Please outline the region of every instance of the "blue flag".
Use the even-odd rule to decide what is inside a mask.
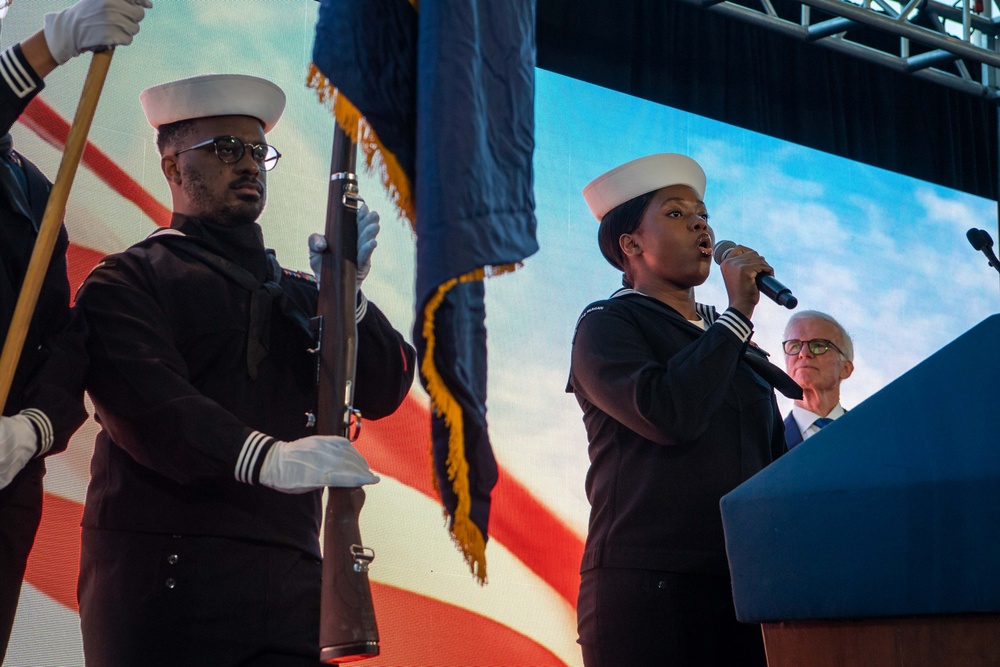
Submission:
[[[535,1],[523,0],[322,0],[309,82],[330,105],[343,129],[360,145],[367,167],[379,174],[395,204],[414,227],[417,237],[416,316],[414,339],[420,358],[421,379],[432,400],[431,444],[436,481],[452,534],[477,579],[485,581],[490,496],[498,474],[488,434],[486,415],[486,347],[484,277],[513,269],[536,250],[532,160],[534,136]]]

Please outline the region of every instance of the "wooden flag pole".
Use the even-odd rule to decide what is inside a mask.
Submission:
[[[56,179],[51,190],[38,234],[0,358],[0,409],[6,404],[9,393],[38,298],[64,218],[69,193],[86,144],[89,131],[103,87],[113,54],[113,47],[93,54],[74,120],[70,129]]]

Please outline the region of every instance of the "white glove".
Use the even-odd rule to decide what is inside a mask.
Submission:
[[[309,263],[317,282],[319,284],[322,265],[322,253],[327,249],[328,245],[324,235],[318,233],[314,233],[309,236],[307,241],[309,250]]]
[[[44,34],[46,43],[55,61],[60,65],[85,51],[130,44],[134,36],[139,30],[139,23],[144,17],[144,8],[152,8],[152,0],[80,0],[76,4],[59,12],[46,14],[44,18]]]
[[[6,487],[11,481],[37,453],[38,445],[36,432],[30,421],[26,416],[20,414],[8,417],[0,417],[0,489]]]
[[[379,222],[380,218],[378,212],[370,210],[366,203],[362,203],[357,216],[358,235],[357,256],[357,286],[359,290],[363,281],[370,271],[373,252],[377,244],[376,237],[380,230]],[[322,234],[314,233],[308,239],[310,265],[318,283],[322,262],[322,252],[326,250],[328,246],[326,239]]]
[[[303,493],[327,487],[337,487],[354,488],[379,482],[379,478],[372,473],[365,459],[345,437],[320,435],[302,438],[291,442],[276,442],[269,451],[262,466],[259,478],[261,484],[285,493]]]
[[[358,213],[357,221],[358,231],[357,264],[358,268],[357,277],[357,282],[359,289],[362,282],[367,276],[371,268],[371,259],[377,244],[376,238],[380,230],[379,222],[380,218],[378,212],[370,210],[366,203],[363,203]]]

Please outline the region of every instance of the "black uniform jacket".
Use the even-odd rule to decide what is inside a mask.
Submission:
[[[720,318],[714,309],[699,305],[700,316],[713,324],[703,331],[664,303],[630,290],[622,290],[614,298],[589,305],[579,320],[574,338],[568,391],[574,392],[582,409],[589,442],[590,467],[585,486],[592,507],[582,569],[601,567],[635,568],[728,575],[719,503],[722,496],[771,462],[784,451],[782,423],[772,387],[745,362],[752,323],[732,308]]]
[[[39,454],[49,454],[64,450],[70,437],[86,418],[83,400],[83,376],[86,366],[82,331],[70,331],[71,313],[66,258],[68,237],[64,226],[60,231],[42,286],[3,414],[11,415],[32,407],[30,417],[39,433]],[[0,156],[0,310],[0,340],[5,342],[48,199],[50,183],[38,168],[14,150],[9,157]],[[10,147],[9,129],[44,85],[23,58],[19,44],[8,50],[0,60],[0,142],[5,149]]]
[[[258,279],[253,290],[221,271],[214,248],[199,238],[200,221],[175,214],[172,225],[188,236],[157,234],[99,263],[82,287],[76,304],[89,326],[89,349],[92,361],[87,383],[102,430],[97,438],[83,521],[85,527],[177,534],[227,536],[293,547],[317,556],[321,493],[286,494],[259,485],[259,469],[274,439],[289,441],[315,433],[305,417],[317,408],[315,343],[306,321],[316,313],[318,290],[313,277],[278,269],[267,290]],[[414,375],[414,351],[374,305],[370,304],[359,324],[355,405],[366,419],[377,419],[393,412],[407,395]],[[251,362],[247,344],[264,351]]]

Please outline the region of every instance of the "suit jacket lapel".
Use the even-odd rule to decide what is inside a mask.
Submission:
[[[796,422],[793,415],[791,413],[784,419],[785,433],[785,440],[787,449],[790,450],[803,442],[802,435]]]

